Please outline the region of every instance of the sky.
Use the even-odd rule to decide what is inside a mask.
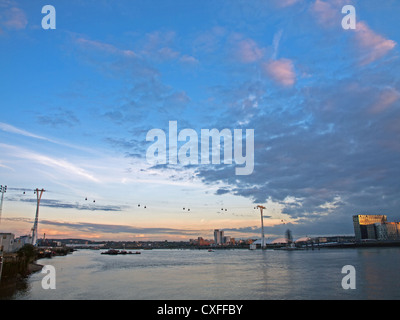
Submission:
[[[7,185],[1,214],[0,231],[23,235],[31,233],[36,210],[35,188],[45,189],[40,205],[38,234],[51,238],[81,238],[93,240],[186,240],[199,237],[212,239],[214,229],[224,229],[226,235],[243,239],[260,237],[260,212],[255,206],[263,204],[264,228],[267,240],[282,237],[289,228],[295,237],[323,235],[353,235],[352,214],[386,214],[389,221],[400,221],[400,70],[399,57],[400,23],[398,17],[400,3],[396,0],[273,0],[269,1],[249,0],[148,0],[32,1],[0,0],[0,185]],[[200,137],[202,129],[254,130],[254,171],[246,175],[236,175],[237,163],[150,163],[145,155],[154,142],[145,139],[151,129],[164,130],[168,143],[170,121],[177,121],[177,130],[190,129]],[[351,4],[355,9],[355,29],[344,29],[342,7]],[[43,29],[42,22],[49,12],[42,13],[42,7],[49,4],[55,8],[55,29]],[[243,135],[243,151],[248,141]]]

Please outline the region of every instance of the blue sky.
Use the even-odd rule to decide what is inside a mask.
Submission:
[[[387,214],[389,221],[399,219],[400,91],[398,1],[295,0],[249,1],[61,1],[53,2],[0,0],[0,184],[8,186],[3,208],[0,230],[20,235],[29,233],[35,213],[35,188],[46,188],[41,205],[39,234],[61,238],[72,237],[125,240],[211,238],[213,229],[218,228],[237,238],[259,236],[259,212],[253,209],[256,204],[266,205],[265,231],[269,238],[280,237],[288,227],[296,236],[353,233],[351,215],[363,213]],[[146,160],[147,132],[155,127],[168,131],[169,121],[177,121],[178,129],[191,128],[200,134],[200,129],[255,129],[255,166],[252,175],[236,176],[233,165],[150,165]],[[52,4],[56,10],[56,30],[45,30],[41,28],[42,6]],[[356,30],[344,30],[341,25],[343,5],[356,7]]]

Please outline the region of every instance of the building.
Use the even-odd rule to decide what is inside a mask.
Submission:
[[[377,223],[374,224],[376,233],[376,239],[379,240],[400,240],[400,223],[398,222],[386,222],[381,224]]]
[[[17,251],[21,248],[26,244],[30,244],[32,243],[32,239],[31,235],[24,235],[26,236],[21,236],[17,238],[15,238],[14,242],[14,246],[13,251]]]
[[[376,232],[374,224],[379,223],[381,224],[387,221],[386,215],[353,215],[353,223],[356,241],[360,241],[364,239],[376,239]]]
[[[223,239],[223,244],[230,244],[231,242],[231,237],[229,236],[224,236]]]
[[[215,229],[214,232],[214,241],[216,245],[221,245],[223,244],[224,236],[224,232],[223,230]]]
[[[400,222],[387,222],[385,224],[387,231],[388,240],[399,240],[400,238]]]
[[[360,241],[369,239],[378,240],[400,240],[400,222],[388,222],[386,215],[354,215],[353,218],[353,222],[356,241]]]
[[[15,235],[12,233],[0,233],[0,251],[8,253],[9,252],[13,252],[14,250],[14,241]]]
[[[210,245],[212,241],[201,238],[203,237],[198,237],[197,241],[197,245],[202,246],[208,246]]]

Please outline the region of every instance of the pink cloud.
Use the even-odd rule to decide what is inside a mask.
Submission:
[[[249,63],[258,61],[262,58],[264,54],[264,50],[258,46],[256,42],[254,40],[250,39],[244,39],[239,42],[236,49],[236,56],[239,60],[240,61],[244,63]]]
[[[356,28],[356,32],[355,36],[358,47],[360,50],[362,55],[360,63],[363,65],[368,64],[382,57],[395,47],[396,43],[395,41],[387,39],[371,30],[366,23],[361,21],[357,23]]]
[[[281,85],[287,87],[295,85],[296,77],[293,63],[291,60],[282,58],[283,59],[269,61],[263,64],[264,70],[267,74],[270,77],[276,82]]]
[[[13,29],[18,30],[25,29],[28,23],[28,21],[24,12],[20,9],[16,7],[9,8],[11,9],[6,10],[2,18],[4,20],[2,24],[9,29]]]

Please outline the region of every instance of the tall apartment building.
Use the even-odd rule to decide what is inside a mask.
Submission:
[[[224,231],[222,230],[215,229],[214,232],[214,240],[216,245],[220,245],[223,244],[224,238]]]

